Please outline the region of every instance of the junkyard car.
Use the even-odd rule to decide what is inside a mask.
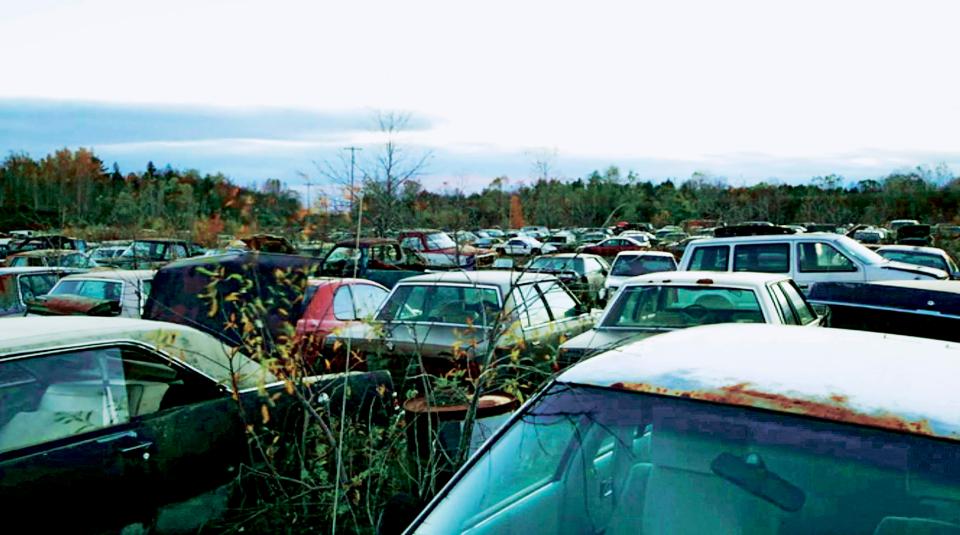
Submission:
[[[626,251],[617,254],[611,265],[610,273],[605,281],[605,285],[607,298],[612,297],[622,283],[628,278],[644,274],[667,271],[675,271],[677,267],[676,259],[671,253],[659,251]]]
[[[25,313],[28,301],[45,294],[54,286],[59,278],[77,271],[72,269],[39,267],[29,267],[7,268],[0,267],[0,317],[21,315]]]
[[[952,279],[960,279],[960,268],[954,260],[947,252],[940,248],[904,245],[889,245],[881,247],[876,250],[877,254],[889,260],[939,269],[948,273]]]
[[[565,342],[560,348],[560,360],[565,363],[571,363],[627,342],[674,330],[715,323],[762,323],[818,326],[821,320],[790,277],[757,273],[663,272],[627,279],[604,312],[596,327]]]
[[[808,301],[816,307],[828,307],[829,326],[834,327],[913,336],[960,342],[960,285],[955,281],[911,281],[901,280],[866,283],[840,282],[825,282],[812,284],[808,293]]]
[[[103,270],[67,276],[61,279],[50,291],[47,295],[37,297],[29,304],[31,313],[40,314],[58,314],[81,313],[94,307],[108,305],[109,315],[133,318],[140,318],[149,293],[155,270]]]
[[[595,255],[575,253],[565,253],[537,257],[527,263],[524,269],[529,272],[553,274],[558,277],[578,298],[581,302],[591,306],[598,306],[602,304],[604,295],[603,289],[606,277],[610,270],[610,266],[602,257]]]
[[[31,235],[15,241],[11,242],[9,248],[11,253],[24,252],[45,249],[67,249],[82,252],[86,252],[86,244],[85,240],[59,235]]]
[[[312,278],[308,280],[304,298],[305,311],[296,324],[299,351],[301,350],[308,366],[315,366],[315,360],[322,349],[325,338],[332,333],[343,329],[355,322],[372,319],[390,291],[385,287],[371,280],[343,278]]]
[[[879,280],[908,279],[947,279],[947,273],[936,269],[891,261],[882,257],[859,243],[845,236],[823,233],[798,234],[720,238],[707,238],[690,243],[680,262],[680,270],[709,271],[745,271],[779,273],[790,276],[802,289],[813,283],[823,281],[840,282],[867,282]]]
[[[328,277],[355,277],[372,280],[389,288],[393,286],[398,280],[421,273],[426,269],[426,261],[413,250],[404,251],[397,240],[388,238],[362,238],[360,239],[346,240],[336,243],[323,258],[321,266],[321,274]]]
[[[424,259],[429,266],[439,268],[456,268],[473,269],[491,265],[496,255],[491,251],[477,248],[462,242],[459,244],[444,231],[429,229],[401,230],[398,237],[403,248],[415,251]]]
[[[5,264],[9,267],[60,267],[69,268],[88,269],[98,266],[97,262],[89,258],[83,253],[72,250],[56,249],[38,249],[13,254],[6,259]]]
[[[960,350],[953,344],[871,333],[764,325],[713,325],[669,333],[620,348],[580,364],[561,375],[518,413],[461,469],[410,527],[408,533],[435,534],[565,533],[646,534],[843,534],[957,533],[960,529],[960,418],[951,393],[960,390]]]
[[[104,260],[104,264],[127,269],[156,269],[174,260],[192,256],[191,244],[185,240],[163,239],[139,239],[132,242],[122,254]]]
[[[645,236],[634,236],[632,237],[613,237],[605,239],[594,245],[588,245],[580,248],[580,252],[588,254],[595,254],[603,257],[612,258],[621,252],[631,250],[641,250],[650,248],[650,243]]]
[[[520,256],[546,254],[556,252],[557,248],[553,245],[548,243],[544,243],[532,237],[526,236],[518,236],[509,239],[506,243],[497,246],[496,252],[501,255],[518,255]]]
[[[441,374],[448,372],[461,349],[470,361],[485,356],[490,347],[489,340],[494,338],[494,350],[506,355],[516,348],[529,355],[552,355],[562,339],[572,337],[591,327],[592,319],[585,309],[556,277],[543,274],[489,270],[476,272],[443,272],[412,277],[399,282],[379,310],[374,322],[350,326],[340,335],[328,336],[328,342],[339,341],[342,348],[349,339],[352,348],[362,354],[384,356],[402,369],[413,358],[421,357],[427,372]]]
[[[236,478],[240,463],[249,463],[247,423],[261,430],[263,403],[286,387],[265,368],[222,345],[218,340],[185,326],[121,318],[75,317],[12,318],[0,332],[0,497],[6,511],[35,511],[39,503],[56,504],[56,514],[31,514],[28,522],[37,532],[64,531],[76,532],[113,531],[130,524],[157,525],[156,532],[195,529],[226,506],[226,494],[217,490]],[[299,405],[293,396],[277,395],[270,405],[275,426],[296,425],[294,417]],[[203,504],[180,509],[177,504],[204,495]],[[234,398],[231,384],[236,386],[238,397]]]

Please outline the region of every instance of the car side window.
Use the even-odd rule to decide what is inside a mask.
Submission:
[[[790,246],[786,243],[770,243],[768,244],[744,244],[735,246],[733,271],[741,271],[771,273],[789,273],[789,254]]]
[[[0,362],[0,453],[77,435],[128,422],[131,416],[130,406],[123,385],[123,367],[120,349],[115,347],[75,351],[53,355],[46,355]]]
[[[174,259],[183,258],[187,257],[187,251],[186,247],[182,244],[173,244],[171,248],[167,251],[172,251],[172,258]]]
[[[793,281],[785,281],[779,284],[779,285],[791,304],[800,324],[805,325],[815,320],[817,316],[799,290]]]
[[[535,327],[551,322],[551,318],[546,305],[537,289],[535,284],[526,284],[517,287],[514,291],[514,299],[517,304],[517,311],[520,317],[521,325],[524,328]]]
[[[537,283],[545,299],[550,312],[554,320],[561,320],[565,318],[575,316],[577,305],[576,301],[560,283],[555,281]]]
[[[21,294],[24,301],[34,298],[38,296],[47,294],[57,282],[56,276],[51,274],[39,274],[35,275],[20,275],[19,280],[19,285]]]
[[[798,243],[798,267],[800,272],[852,272],[857,270],[855,264],[846,256],[830,244],[821,242]]]
[[[354,297],[351,285],[342,285],[335,292],[333,302],[333,310],[335,318],[342,321],[347,321],[356,319],[356,313],[354,307]]]
[[[354,305],[356,310],[356,315],[358,319],[367,319],[373,317],[386,298],[389,292],[379,287],[368,284],[358,284],[353,286]]]
[[[775,284],[771,284],[768,288],[775,301],[780,317],[784,324],[791,325],[798,325],[799,322],[790,304],[788,299],[781,288]]]
[[[122,383],[124,387],[125,402],[130,418],[143,417],[166,410],[222,397],[224,394],[214,381],[182,366],[174,364],[169,360],[146,349],[133,346],[124,346],[120,348],[123,372]]]
[[[720,246],[703,246],[694,248],[688,270],[695,271],[727,271],[729,259],[729,246],[724,245]]]

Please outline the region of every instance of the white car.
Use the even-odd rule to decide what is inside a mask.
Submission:
[[[59,280],[46,296],[39,298],[43,304],[53,306],[58,298],[75,297],[114,302],[118,317],[140,318],[149,293],[156,270],[103,270],[67,276]]]
[[[957,533],[960,516],[960,412],[950,394],[960,389],[960,351],[956,344],[863,332],[764,325],[715,325],[672,332],[619,348],[584,362],[560,375],[525,406],[459,470],[407,530],[412,534],[471,533],[740,534],[797,533],[918,534]]]
[[[617,254],[611,265],[610,272],[604,284],[606,296],[611,297],[623,283],[628,278],[651,273],[677,270],[677,263],[672,253],[661,251],[624,251]]]
[[[550,244],[542,242],[534,238],[527,236],[518,236],[509,240],[505,243],[498,246],[496,250],[500,255],[534,255],[547,254],[558,251],[556,247]]]
[[[680,271],[746,271],[783,274],[791,277],[802,289],[816,282],[870,282],[882,280],[921,279],[948,279],[946,271],[888,260],[854,240],[845,236],[825,233],[719,238],[707,238],[691,242],[687,247],[680,262]]]
[[[605,309],[595,328],[569,339],[560,346],[560,360],[567,364],[625,343],[669,331],[716,323],[763,323],[810,326],[820,326],[821,319],[792,280],[784,275],[758,273],[663,272],[643,275],[627,279]]]

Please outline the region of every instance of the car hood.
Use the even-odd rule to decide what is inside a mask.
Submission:
[[[936,279],[947,279],[948,275],[946,272],[938,269],[922,266],[895,261],[890,261],[880,266],[884,269],[897,271],[921,275]]]

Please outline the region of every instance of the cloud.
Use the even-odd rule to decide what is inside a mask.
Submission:
[[[148,162],[210,173],[221,172],[245,184],[276,177],[302,189],[304,172],[317,184],[325,182],[312,162],[338,159],[344,147],[354,145],[365,149],[359,153],[358,177],[376,154],[384,136],[374,131],[374,112],[367,110],[329,112],[309,109],[115,104],[94,102],[0,99],[0,150],[25,151],[37,158],[62,147],[90,147],[109,165],[116,161],[124,171],[143,169]],[[749,184],[767,180],[795,183],[835,172],[853,180],[882,177],[894,170],[943,163],[960,170],[960,151],[865,149],[839,152],[820,151],[813,156],[772,154],[761,151],[675,154],[654,157],[622,151],[615,154],[565,153],[561,148],[553,159],[551,170],[559,177],[574,178],[615,165],[625,174],[632,169],[644,180],[685,179],[696,171],[726,178],[730,184]],[[534,157],[548,149],[501,142],[475,141],[449,123],[432,118],[417,118],[398,140],[411,157],[429,152],[432,156],[421,180],[432,190],[459,189],[476,192],[486,186],[492,178],[507,175],[512,185],[532,182]]]

